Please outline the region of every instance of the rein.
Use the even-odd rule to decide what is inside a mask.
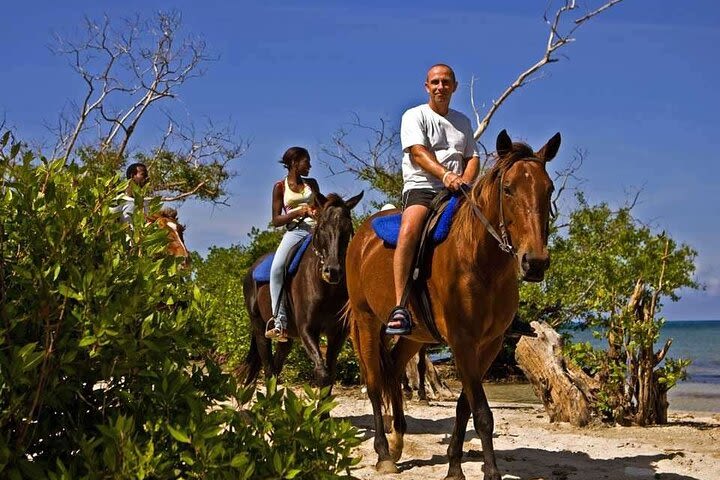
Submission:
[[[480,210],[479,208],[467,193],[468,188],[464,186],[460,189],[476,217],[480,220],[490,234],[497,240],[499,248],[504,252],[511,254],[513,256],[517,256],[514,248],[508,239],[507,231],[504,222],[504,218],[502,206],[502,178],[501,176],[500,189],[500,221],[499,226],[501,233],[499,234]]]

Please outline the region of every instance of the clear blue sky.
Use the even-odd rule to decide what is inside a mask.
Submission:
[[[355,112],[370,123],[382,116],[397,124],[403,109],[427,100],[421,83],[428,65],[441,61],[454,66],[461,84],[452,106],[470,114],[469,79],[476,76],[476,102],[489,104],[517,75],[541,56],[548,33],[541,17],[546,1],[449,1],[440,3],[421,0],[344,2],[328,1],[207,1],[168,2],[127,0],[123,2],[5,2],[0,39],[3,56],[0,80],[0,110],[23,139],[49,138],[44,124],[53,122],[66,102],[82,93],[82,85],[63,60],[49,52],[53,32],[69,33],[81,24],[83,15],[116,17],[173,8],[181,10],[186,31],[202,35],[218,58],[203,77],[190,82],[180,90],[180,109],[199,123],[205,118],[234,123],[240,136],[251,141],[250,150],[232,167],[238,174],[229,187],[231,208],[186,203],[180,207],[181,218],[188,226],[188,245],[204,253],[210,245],[226,246],[246,241],[251,226],[265,227],[270,217],[270,185],[284,173],[277,160],[289,145],[306,145],[313,155],[313,173],[324,190],[354,195],[361,187],[347,177],[331,177],[318,160],[320,148]],[[513,95],[496,116],[482,140],[491,147],[499,130],[506,127],[512,136],[538,146],[558,130],[564,137],[560,155],[553,163],[557,168],[569,162],[576,147],[589,151],[581,173],[590,202],[623,203],[627,190],[644,189],[635,215],[698,249],[698,279],[707,285],[706,291],[685,293],[681,303],[668,305],[664,312],[669,319],[720,319],[720,254],[716,248],[720,228],[719,187],[720,115],[718,48],[720,44],[720,1],[625,1],[577,31],[577,42],[562,51],[568,58],[547,68],[545,77]],[[133,147],[139,149],[161,134],[163,124],[147,124]]]

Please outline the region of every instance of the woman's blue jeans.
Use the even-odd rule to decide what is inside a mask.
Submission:
[[[290,250],[294,246],[302,241],[311,231],[310,227],[303,224],[301,224],[292,230],[286,231],[277,249],[272,263],[270,277],[270,288],[271,304],[273,308],[273,312],[277,311],[275,318],[275,324],[276,328],[287,329],[287,324],[286,304],[285,300],[286,294],[284,291],[281,299],[281,292],[284,281],[284,273],[286,261]]]

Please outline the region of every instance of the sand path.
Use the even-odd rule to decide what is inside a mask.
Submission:
[[[490,400],[495,420],[494,444],[498,463],[504,479],[541,480],[599,480],[612,479],[720,480],[720,415],[671,412],[669,425],[644,428],[636,427],[597,426],[580,429],[567,424],[551,424],[541,405],[494,402]],[[435,401],[425,403],[410,401],[405,404],[408,427],[403,455],[398,464],[401,474],[380,476],[373,469],[377,458],[373,448],[371,407],[367,397],[356,388],[335,390],[339,404],[332,415],[349,419],[364,433],[364,440],[357,453],[363,457],[355,476],[362,479],[383,478],[402,480],[413,479],[443,479],[447,471],[446,449],[454,420],[455,402]],[[467,479],[482,479],[482,457],[480,441],[473,429],[468,429],[464,448],[463,469]]]

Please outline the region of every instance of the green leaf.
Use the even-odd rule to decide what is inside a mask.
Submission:
[[[298,474],[302,473],[302,470],[298,469],[291,469],[285,474],[284,478],[287,479],[291,479],[295,478]]]
[[[62,296],[80,301],[84,300],[84,296],[81,293],[74,290],[65,283],[61,283],[59,286],[58,291]]]
[[[89,335],[81,339],[79,343],[79,347],[85,347],[96,343],[97,342],[97,338],[93,335]]]
[[[58,277],[61,270],[61,265],[59,264],[58,263],[55,267],[53,274],[53,281],[56,281]]]
[[[236,454],[232,459],[230,463],[230,466],[234,468],[242,468],[249,464],[249,460],[246,454],[242,453],[238,454]]]
[[[35,350],[37,345],[37,342],[32,342],[34,343],[29,343],[25,345],[17,352],[17,356],[21,359],[23,359],[23,360]]]
[[[184,443],[190,444],[191,443],[191,439],[183,432],[179,430],[174,428],[169,424],[166,425],[166,426],[169,432],[172,436],[174,438],[178,441]]]
[[[40,363],[44,359],[45,353],[44,351],[37,351],[27,356],[26,360],[22,368],[22,371],[27,371],[32,369]]]

